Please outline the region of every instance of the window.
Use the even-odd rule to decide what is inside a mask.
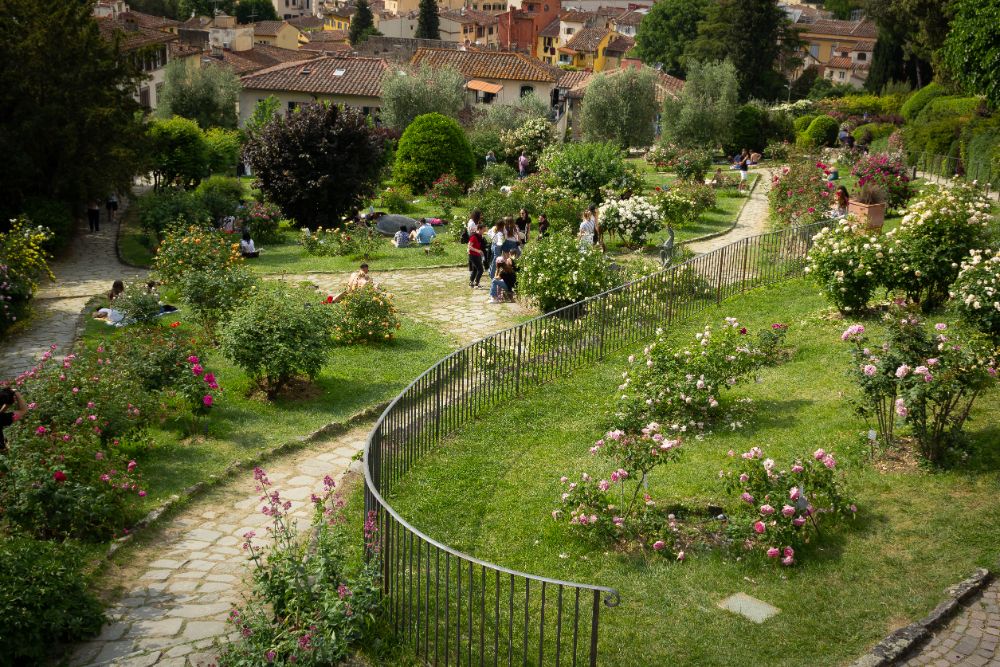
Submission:
[[[841,70],[838,74],[838,78],[842,80],[843,79],[845,78],[845,73],[842,71]]]
[[[559,57],[559,63],[562,64],[571,64],[572,60],[570,56],[566,54],[560,54]]]
[[[488,35],[493,35],[494,30],[492,26],[488,28]]]
[[[550,11],[550,6],[547,4],[545,4],[544,7],[544,12],[546,12],[546,13]]]
[[[287,113],[289,114],[293,113],[298,106],[299,106],[297,102],[291,101],[290,100],[287,104]]]
[[[863,52],[859,53],[858,52],[857,60],[860,61],[866,61],[867,57],[867,54]]]
[[[146,86],[142,86],[139,91],[139,102],[142,107],[149,109],[151,105],[150,98],[150,89]]]
[[[520,89],[520,97],[525,97],[534,93],[534,87],[530,85],[523,85]]]
[[[155,100],[158,104],[161,97],[164,85],[163,81],[155,85]]]

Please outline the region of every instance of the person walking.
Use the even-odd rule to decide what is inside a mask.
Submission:
[[[585,210],[582,216],[582,220],[580,225],[578,234],[580,249],[581,253],[585,252],[594,245],[596,234],[596,228],[594,219],[590,210]]]
[[[527,176],[530,161],[523,150],[519,155],[518,161],[519,177],[523,179]]]
[[[99,231],[100,219],[100,203],[95,199],[88,204],[87,213],[89,231],[93,233]]]
[[[109,224],[115,222],[116,215],[119,207],[119,203],[116,192],[112,192],[106,200],[106,207]]]
[[[470,275],[470,288],[480,288],[480,283],[484,270],[484,241],[483,234],[485,227],[481,222],[477,227],[475,232],[470,237],[468,243],[468,259]]]
[[[740,175],[740,182],[738,190],[739,192],[743,192],[747,188],[749,161],[749,152],[747,149],[743,149],[738,161],[737,165]]]

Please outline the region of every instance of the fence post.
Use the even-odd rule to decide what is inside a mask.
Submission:
[[[600,324],[598,359],[604,359],[605,319],[606,311],[605,304],[602,302],[599,308],[598,317]],[[593,297],[587,300],[590,301]]]
[[[520,394],[521,361],[522,355],[522,342],[524,327],[520,326],[517,331],[517,336],[516,343],[517,349],[516,353],[515,374],[515,395]]]
[[[442,411],[442,364],[439,362],[436,367],[435,376],[435,409],[436,413],[435,424],[435,442],[440,441],[441,434],[440,434]]]
[[[722,298],[722,283],[724,259],[726,251],[726,246],[719,249],[719,257],[717,275],[717,290],[716,303],[720,305]]]

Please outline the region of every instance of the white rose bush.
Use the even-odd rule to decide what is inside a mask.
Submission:
[[[642,196],[634,196],[627,199],[608,201],[601,205],[598,212],[598,218],[604,231],[612,233],[633,245],[638,246],[644,245],[650,236],[663,228],[662,211],[655,202]]]

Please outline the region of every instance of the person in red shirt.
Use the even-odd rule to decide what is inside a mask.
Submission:
[[[475,233],[471,234],[468,243],[468,257],[470,277],[470,288],[480,288],[480,281],[484,271],[484,249],[485,245],[483,236],[485,227],[482,223],[477,225]]]

